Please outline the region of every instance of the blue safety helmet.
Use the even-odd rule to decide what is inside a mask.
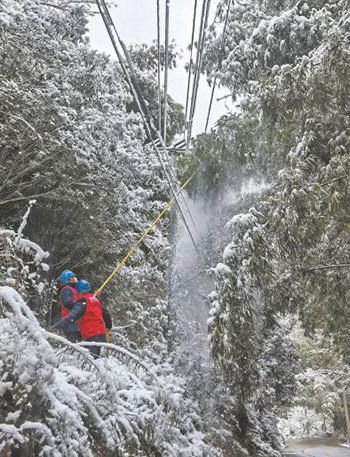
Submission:
[[[67,283],[69,279],[75,277],[76,275],[72,271],[68,270],[64,270],[60,275],[60,277],[59,278],[61,283]]]
[[[79,280],[75,285],[75,290],[78,292],[89,292],[91,289],[91,287],[88,281],[81,279],[83,280]]]

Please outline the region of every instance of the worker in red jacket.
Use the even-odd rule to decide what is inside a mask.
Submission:
[[[59,297],[59,301],[61,314],[61,318],[67,317],[70,313],[74,306],[78,296],[75,286],[78,281],[76,274],[69,270],[66,270],[61,273],[59,278],[61,287]],[[82,340],[78,327],[76,323],[72,322],[72,323],[64,328],[65,337],[72,342],[78,342]]]
[[[110,330],[112,326],[112,322],[109,312],[105,309],[103,309],[100,302],[95,295],[91,293],[91,287],[87,280],[79,280],[75,285],[75,289],[78,294],[77,300],[69,315],[54,325],[54,327],[64,329],[72,323],[77,322],[79,330],[83,340],[87,342],[106,342],[106,329]],[[99,357],[101,346],[95,345],[97,346],[87,346],[94,357]]]

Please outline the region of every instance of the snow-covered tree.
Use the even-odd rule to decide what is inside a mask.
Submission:
[[[344,414],[342,407],[342,393],[348,386],[349,380],[348,367],[343,361],[339,350],[334,343],[333,338],[320,329],[316,330],[308,336],[298,320],[292,329],[291,336],[300,355],[301,371],[297,376],[297,392],[290,408],[285,408],[280,426],[285,427],[287,436],[305,436],[335,431],[341,433],[345,431]]]
[[[269,182],[269,187],[251,209],[245,208],[241,216],[236,216],[232,240],[224,251],[223,262],[215,268],[216,290],[210,297],[212,308],[209,324],[214,358],[231,382],[248,395],[259,386],[258,355],[265,337],[264,327],[273,329],[280,312],[298,312],[305,328],[311,333],[317,328],[330,332],[345,357],[349,351],[349,341],[347,335],[349,284],[348,206],[349,202],[349,98],[345,95],[349,90],[349,58],[348,1],[274,2],[252,0],[244,2],[232,2],[228,16],[225,46],[221,47],[222,33],[228,2],[220,2],[218,14],[222,21],[213,27],[207,44],[206,67],[208,77],[217,77],[219,83],[228,89],[237,103],[238,109],[219,123],[209,136],[209,149],[203,163],[202,178],[209,177],[211,170],[215,170],[214,185],[230,183],[230,168],[234,163],[241,174],[238,186],[252,175]],[[208,178],[202,187],[209,195],[213,188]],[[249,404],[246,400],[244,422],[249,423]],[[198,155],[206,149],[199,142]]]
[[[149,237],[142,242],[135,254],[100,299],[108,302],[115,324],[109,358],[93,361],[86,349],[68,342],[48,329],[55,280],[62,269],[70,268],[97,288],[160,212],[168,198],[167,189],[156,154],[145,142],[146,136],[139,114],[132,110],[132,99],[118,66],[105,56],[90,49],[86,35],[87,17],[84,2],[44,2],[40,0],[6,0],[0,4],[0,52],[2,64],[0,71],[0,248],[1,258],[0,283],[1,338],[0,351],[0,453],[18,452],[22,455],[73,456],[215,455],[219,453],[209,445],[194,400],[185,396],[184,382],[167,359],[166,337],[169,324],[167,311],[168,219],[164,219]],[[181,116],[179,108],[174,105],[174,132]],[[151,88],[152,79],[140,69],[140,74]],[[28,202],[35,198],[36,203],[27,214]]]
[[[51,278],[56,279],[60,270],[70,268],[89,279],[95,289],[155,218],[168,198],[159,163],[154,151],[144,146],[145,136],[140,116],[130,109],[132,99],[117,66],[106,57],[90,49],[85,35],[87,18],[83,8],[73,4],[63,10],[38,1],[18,2],[7,0],[1,4],[2,62],[0,73],[1,84],[0,111],[1,146],[0,169],[2,180],[0,192],[1,223],[17,228],[27,200],[36,197],[37,203],[30,216],[25,233],[51,253]],[[135,328],[134,337],[140,341],[163,340],[166,319],[164,319],[167,257],[167,220],[154,231],[154,238],[149,238],[143,242],[108,294],[109,305],[121,327],[132,324]],[[143,325],[143,315],[149,322]]]

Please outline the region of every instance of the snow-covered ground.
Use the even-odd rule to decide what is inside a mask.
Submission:
[[[340,446],[335,439],[310,439],[308,440],[295,441],[288,443],[283,453],[284,456],[297,457],[301,457],[305,456],[310,457],[350,457],[350,450]]]

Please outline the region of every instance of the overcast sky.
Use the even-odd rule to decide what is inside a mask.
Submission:
[[[110,12],[116,27],[126,45],[145,43],[150,44],[157,36],[156,9],[157,0],[116,0],[117,7],[111,8]],[[190,44],[191,36],[194,0],[170,0],[170,40],[174,39],[183,55],[178,64],[178,69],[170,72],[169,79],[169,92],[176,101],[185,104],[188,73],[183,68],[190,58],[186,47]],[[205,77],[201,76],[193,130],[194,134],[204,131],[211,91],[207,85]],[[114,57],[114,52],[101,17],[97,15],[90,21],[90,33],[91,45],[101,51],[109,54]],[[224,114],[228,108],[229,100],[217,102],[215,98],[228,94],[228,90],[216,90],[209,127],[213,125],[220,115]],[[165,0],[160,0],[161,6],[161,34],[164,41],[164,18]],[[219,0],[212,0],[211,21],[214,17],[216,4]],[[199,18],[202,2],[198,1],[197,17]],[[195,33],[198,38],[198,26]]]

